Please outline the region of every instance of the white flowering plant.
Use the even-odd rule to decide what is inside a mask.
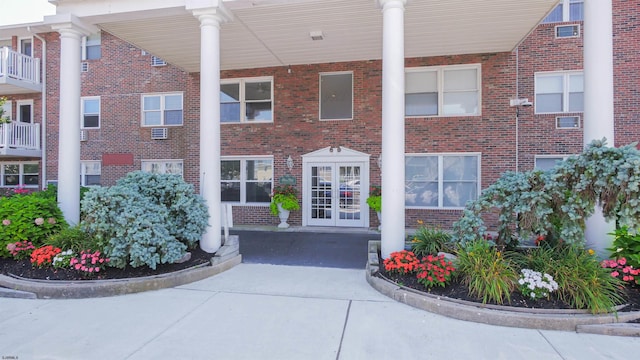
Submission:
[[[529,269],[522,269],[520,278],[518,281],[519,287],[522,294],[533,299],[548,298],[550,293],[558,289],[558,284],[554,281],[552,276],[546,273],[545,274]]]
[[[71,259],[77,255],[73,252],[74,251],[70,249],[65,251],[64,251],[57,254],[53,259],[52,263],[53,267],[58,268],[69,268]]]

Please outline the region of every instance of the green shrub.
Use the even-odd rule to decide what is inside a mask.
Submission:
[[[622,258],[626,258],[627,264],[637,269],[640,268],[640,235],[637,231],[630,232],[627,226],[622,226],[615,231],[612,235],[615,237],[611,248],[607,249],[611,252],[611,257],[617,259]]]
[[[502,305],[504,300],[510,301],[510,294],[515,289],[515,285],[518,279],[518,274],[514,268],[507,254],[503,254],[492,247],[489,243],[484,240],[474,240],[465,244],[459,249],[456,264],[456,268],[463,283],[469,287],[469,294],[478,298],[484,303],[492,301]]]
[[[558,290],[553,294],[559,299],[577,309],[588,309],[593,313],[612,312],[615,306],[623,302],[620,291],[621,287],[621,282],[610,274],[607,269],[603,269],[597,258],[580,246],[572,245],[570,246],[560,246],[555,248],[543,247],[532,249],[516,258],[520,266],[533,269],[551,275],[558,285]]]
[[[169,234],[185,244],[190,248],[195,247],[207,227],[209,215],[204,199],[195,193],[192,185],[185,182],[181,176],[173,174],[155,174],[138,171],[127,174],[124,178],[117,181],[117,186],[125,186],[142,195],[156,204],[164,207],[169,211],[166,220],[166,226]]]
[[[441,252],[451,252],[453,248],[452,238],[450,234],[438,228],[434,228],[421,225],[417,230],[411,241],[412,245],[412,250],[419,258],[430,254],[435,255]]]
[[[79,226],[73,226],[75,227],[70,227],[50,236],[46,243],[55,247],[57,247],[63,250],[71,250],[76,253],[78,253],[83,250],[104,250],[104,244],[100,244],[95,237],[94,237],[89,233],[85,231]]]
[[[184,255],[187,247],[170,234],[167,228],[168,212],[166,208],[157,204],[140,194],[125,186],[114,186],[106,188],[94,188],[88,192],[82,202],[84,217],[81,227],[105,242],[105,252],[110,259],[110,266],[124,268],[128,262],[133,268],[145,265],[155,269],[158,263],[172,263]]]
[[[8,243],[14,243],[18,241],[27,240],[32,242],[34,246],[38,247],[44,244],[47,238],[51,235],[67,227],[61,211],[54,199],[44,197],[40,197],[34,194],[27,195],[17,195],[9,197],[0,198],[0,256],[5,257],[10,256],[6,247]]]
[[[88,191],[81,203],[83,216],[82,227],[103,243],[105,252],[110,259],[110,266],[124,268],[128,262],[133,268],[145,265],[155,269],[157,264],[174,262],[184,255],[187,248],[195,246],[201,237],[207,225],[208,211],[203,199],[194,193],[191,185],[185,183],[180,176],[133,172],[117,182],[117,185],[108,188],[98,187]]]

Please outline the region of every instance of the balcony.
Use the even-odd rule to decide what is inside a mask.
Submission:
[[[42,89],[40,74],[40,59],[24,55],[14,51],[5,46],[0,49],[0,95],[20,94],[27,93],[40,92]]]
[[[4,158],[13,157],[24,157],[41,158],[42,154],[40,143],[40,124],[23,123],[14,121],[0,125],[0,157]]]

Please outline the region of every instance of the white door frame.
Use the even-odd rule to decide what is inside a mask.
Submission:
[[[302,202],[302,226],[309,226],[309,221],[311,214],[311,195],[309,190],[311,187],[311,167],[322,163],[342,165],[361,165],[360,171],[361,205],[361,216],[363,223],[363,227],[368,228],[370,224],[369,213],[369,208],[365,201],[369,193],[370,155],[343,147],[332,148],[328,147],[303,155],[302,156],[303,161]]]

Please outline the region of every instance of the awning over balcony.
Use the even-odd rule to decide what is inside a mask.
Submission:
[[[374,0],[224,0],[224,5],[231,13],[233,20],[221,26],[221,69],[234,69],[359,60],[382,59],[382,13]],[[544,17],[557,4],[558,0],[449,0],[445,1],[409,0],[405,11],[405,57],[413,57],[511,51]],[[204,4],[216,5],[218,0],[194,0],[140,1],[58,0],[50,2],[57,4],[57,14],[72,14],[87,25],[95,25],[191,73],[200,71],[200,23],[187,8]],[[45,18],[45,22],[56,23],[57,17]],[[311,33],[319,35],[323,40],[312,40]]]

